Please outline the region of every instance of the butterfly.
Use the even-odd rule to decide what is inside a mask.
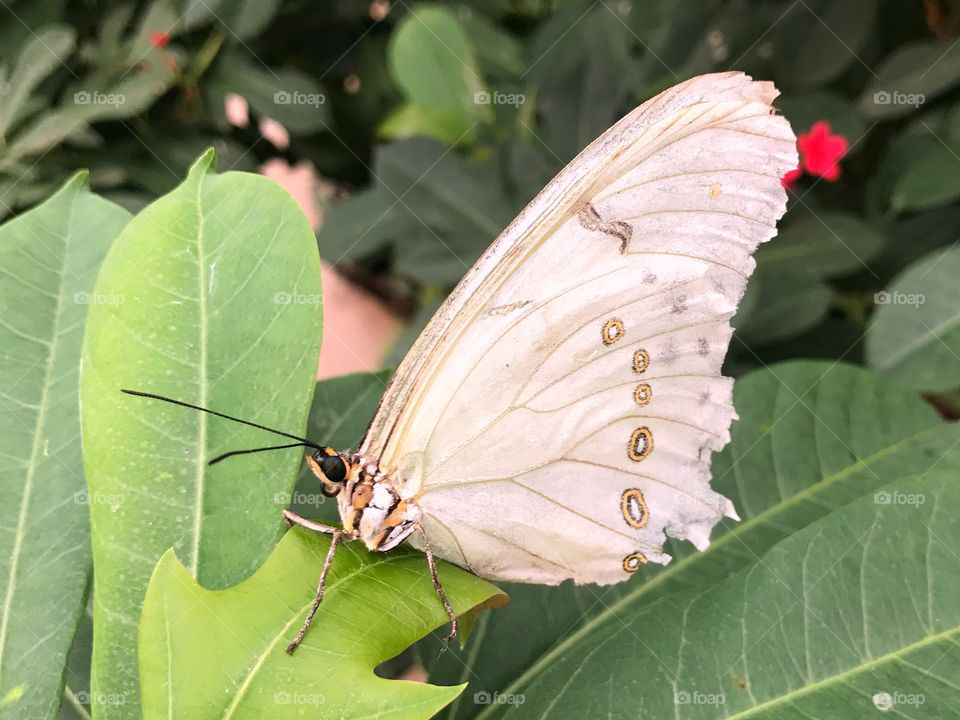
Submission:
[[[732,333],[730,322],[755,264],[750,254],[773,236],[788,199],[780,179],[797,165],[796,139],[787,121],[771,106],[777,89],[738,72],[698,76],[660,93],[627,115],[586,148],[545,187],[493,243],[445,301],[396,371],[357,451],[340,452],[307,439],[149,393],[124,391],[174,402],[283,435],[297,442],[271,448],[230,452],[211,461],[250,452],[303,445],[312,449],[306,459],[326,494],[336,497],[343,528],[323,525],[285,510],[286,522],[333,535],[313,606],[288,652],[299,644],[321,602],[338,543],[360,539],[370,551],[386,552],[407,539],[426,553],[434,585],[457,633],[457,620],[436,573],[435,555],[490,580],[554,585],[566,580],[604,585],[627,580],[642,564],[670,562],[662,547],[668,537],[688,540],[702,551],[721,518],[739,519],[731,502],[710,488],[710,456],[726,444],[733,419],[732,380],[720,374]]]

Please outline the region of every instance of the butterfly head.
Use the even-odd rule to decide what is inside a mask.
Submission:
[[[358,464],[355,457],[349,454],[341,453],[327,447],[314,449],[306,458],[307,464],[321,482],[321,490],[327,497],[334,497],[342,491],[350,477],[356,474]]]

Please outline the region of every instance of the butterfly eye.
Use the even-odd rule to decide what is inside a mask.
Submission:
[[[324,476],[329,482],[338,484],[345,481],[347,474],[347,470],[346,463],[337,455],[323,457],[319,462],[320,468]]]

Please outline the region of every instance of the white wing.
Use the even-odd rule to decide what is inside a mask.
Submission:
[[[737,518],[731,502],[709,489],[709,456],[729,441],[732,380],[719,375],[731,334],[730,321],[754,265],[751,255],[759,243],[772,238],[787,201],[779,179],[797,164],[794,136],[786,120],[773,114],[774,86],[734,73],[700,76],[666,91],[627,115],[574,159],[497,239],[444,303],[400,367],[360,449],[391,471],[403,498],[417,498],[436,554],[490,579],[555,584],[565,579],[606,584],[624,579],[643,561],[669,562],[662,549],[666,534],[706,547],[712,527],[724,515]]]

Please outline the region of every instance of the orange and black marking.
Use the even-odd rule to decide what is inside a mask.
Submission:
[[[628,445],[628,455],[629,459],[635,462],[643,461],[652,451],[654,446],[652,433],[649,428],[644,426],[636,429],[631,436]]]
[[[617,318],[610,318],[604,325],[601,332],[602,341],[605,346],[609,346],[622,339],[625,332],[624,322]]]
[[[650,511],[641,490],[637,488],[630,488],[623,492],[621,498],[621,509],[622,515],[627,524],[634,528],[641,529],[645,527],[649,519]]]
[[[623,568],[625,572],[630,573],[636,572],[640,565],[648,563],[646,556],[643,553],[635,552],[623,558]]]
[[[650,364],[650,354],[644,349],[639,349],[634,352],[632,365],[634,373],[641,374],[647,370]]]
[[[646,383],[641,383],[634,389],[634,398],[636,405],[643,406],[650,402],[652,398],[652,389],[650,385]]]

